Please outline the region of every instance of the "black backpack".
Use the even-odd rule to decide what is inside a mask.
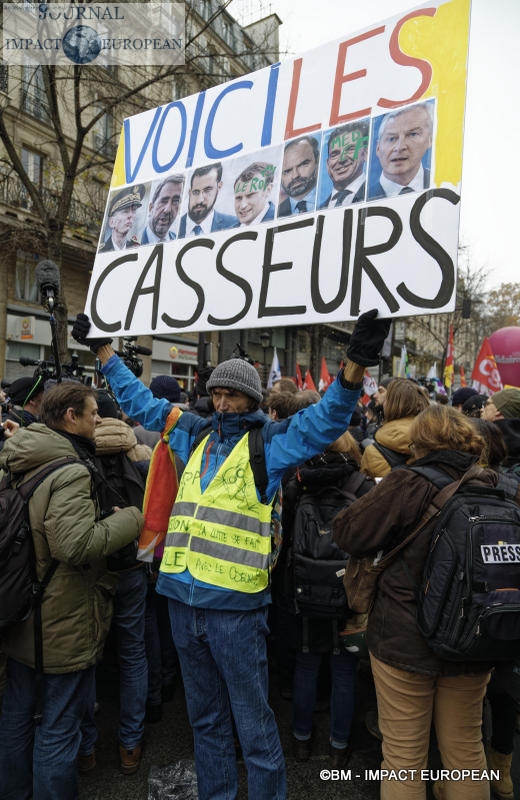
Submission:
[[[302,480],[297,492],[287,564],[292,590],[293,611],[306,617],[336,619],[343,618],[348,610],[343,582],[343,576],[348,555],[335,544],[332,535],[332,522],[336,515],[357,498],[360,488],[368,479],[357,470],[346,473],[344,464],[328,471],[328,481],[312,482],[312,469],[300,470]],[[284,489],[284,516],[286,512],[285,505],[292,492],[290,482],[299,480],[296,474]],[[327,475],[326,469],[320,476]]]
[[[483,661],[496,662],[518,658],[520,654],[520,506],[514,501],[519,481],[500,474],[497,486],[493,488],[474,482],[463,483],[443,507],[432,530],[430,548],[425,564],[422,582],[418,595],[418,627],[432,649],[440,658],[457,661]],[[427,478],[440,489],[453,480],[434,467],[408,467]]]
[[[128,456],[125,452],[95,455],[94,481],[95,489],[101,510],[100,519],[110,515],[114,506],[122,507],[134,506],[142,510],[145,487],[145,479],[137,466]],[[138,537],[133,541],[129,543],[119,550],[107,557],[107,565],[109,570],[115,572],[135,567],[139,563],[136,558],[138,546]]]
[[[59,564],[58,560],[53,559],[41,581],[37,580],[34,546],[29,519],[28,503],[34,492],[47,476],[64,466],[74,463],[81,463],[77,458],[67,457],[49,464],[19,486],[13,486],[13,479],[22,477],[9,474],[0,481],[0,635],[26,619],[34,611],[35,692],[33,718],[35,724],[40,724],[42,717],[43,691],[43,650],[41,616],[41,606],[44,592]]]
[[[49,464],[16,488],[13,484],[13,477],[17,479],[22,476],[7,475],[0,481],[0,633],[9,627],[27,619],[35,606],[41,603],[43,593],[58,565],[58,561],[53,560],[42,580],[38,581],[36,576],[34,546],[29,522],[28,503],[34,492],[47,476],[56,470],[72,463],[78,463],[78,459],[70,457]]]

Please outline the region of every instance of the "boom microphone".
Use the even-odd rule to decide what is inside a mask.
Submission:
[[[52,313],[55,300],[59,294],[60,290],[60,272],[58,267],[52,260],[42,260],[37,265],[35,269],[35,275],[41,299],[41,304]]]
[[[152,350],[149,348],[143,346],[137,345],[133,345],[134,352],[138,354],[147,356],[152,355]]]

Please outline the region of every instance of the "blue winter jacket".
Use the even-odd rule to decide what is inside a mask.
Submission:
[[[201,489],[205,489],[240,438],[251,428],[262,427],[268,478],[267,497],[273,497],[286,470],[304,462],[321,451],[346,431],[360,391],[344,389],[338,377],[319,402],[300,411],[288,419],[277,422],[268,419],[262,411],[243,413],[214,413],[212,417],[212,431],[204,451],[201,470]],[[172,574],[160,573],[156,588],[159,593],[196,607],[241,610],[256,608],[270,603],[270,590],[252,594],[216,587],[196,579],[187,571]],[[162,431],[173,405],[165,399],[156,399],[145,385],[137,379],[116,355],[102,368],[124,412],[150,430]],[[183,412],[169,438],[170,447],[184,463],[188,462],[192,446],[199,432],[208,426],[208,420],[189,412]]]

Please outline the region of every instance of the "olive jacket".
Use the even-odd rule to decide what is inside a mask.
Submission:
[[[92,493],[90,471],[84,463],[79,462],[64,466],[48,475],[36,490],[29,502],[29,514],[35,551],[37,576],[41,579],[54,558],[59,564],[43,596],[42,609],[43,657],[44,672],[59,674],[85,669],[95,663],[100,656],[110,624],[112,612],[112,598],[118,579],[106,570],[106,556],[116,551],[139,535],[143,522],[142,514],[136,507],[125,508],[101,521],[97,520],[97,505]],[[52,461],[66,457],[79,458],[71,439],[38,422],[18,432],[6,442],[0,454],[0,469],[19,475],[21,482]],[[8,656],[34,668],[34,634],[33,619],[31,615],[27,620],[11,628],[2,641],[2,649]]]

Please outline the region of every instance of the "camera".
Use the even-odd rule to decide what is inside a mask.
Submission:
[[[143,369],[143,361],[137,356],[142,355],[151,355],[152,351],[148,348],[135,344],[136,337],[132,336],[123,338],[123,351],[116,354],[122,359],[125,364],[133,373],[138,378],[142,375]]]
[[[41,377],[44,382],[57,379],[57,372],[54,360],[37,360],[21,357],[18,362],[23,366],[32,366],[36,367],[33,376],[34,378]],[[83,383],[90,383],[90,379],[83,375],[86,368],[79,363],[79,356],[76,354],[72,354],[70,363],[61,365],[62,375],[63,377],[70,380],[76,380]]]

